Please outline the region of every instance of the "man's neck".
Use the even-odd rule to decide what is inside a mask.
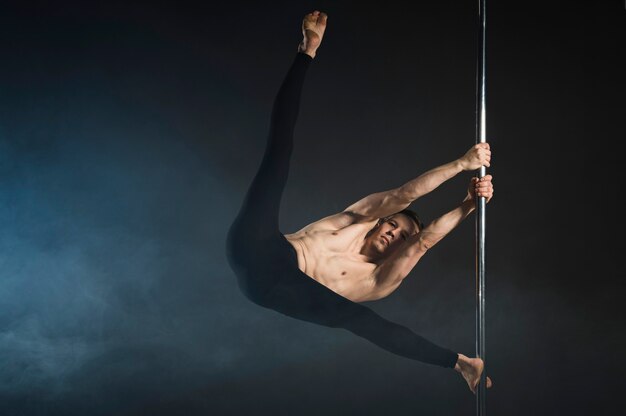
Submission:
[[[371,244],[367,238],[363,240],[363,242],[359,251],[359,254],[366,257],[366,261],[372,263],[380,265],[384,259],[384,255],[374,250]]]

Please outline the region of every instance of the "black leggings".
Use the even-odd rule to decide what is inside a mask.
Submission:
[[[279,91],[274,104],[266,150],[260,167],[247,193],[241,209],[229,231],[227,241],[227,254],[229,262],[237,277],[241,290],[252,302],[294,318],[330,327],[346,329],[397,355],[445,367],[454,367],[459,356],[453,351],[439,347],[405,327],[386,320],[367,307],[353,302],[334,292],[299,270],[296,251],[279,230],[279,211],[282,194],[287,180],[293,144],[293,134],[299,110],[300,97],[305,75],[312,58],[305,54],[298,53]]]

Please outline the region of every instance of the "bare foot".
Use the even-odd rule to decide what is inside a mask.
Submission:
[[[475,394],[484,368],[484,364],[481,358],[470,358],[459,353],[459,357],[454,369],[461,374],[467,383],[471,391]],[[487,377],[487,388],[491,388],[493,383],[489,377]]]
[[[302,23],[302,32],[304,37],[298,48],[298,51],[305,53],[314,58],[316,54],[316,50],[320,45],[326,28],[327,16],[326,14],[318,11],[315,11],[306,15],[305,16]]]

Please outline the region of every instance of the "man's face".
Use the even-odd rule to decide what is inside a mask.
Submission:
[[[403,214],[396,214],[388,219],[375,229],[373,233],[370,235],[371,243],[379,253],[389,253],[401,246],[410,236],[418,232],[418,228],[414,221],[405,215]]]

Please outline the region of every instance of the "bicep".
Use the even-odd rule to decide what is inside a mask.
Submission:
[[[352,212],[368,218],[382,218],[396,213],[410,206],[411,200],[401,192],[400,187],[390,190],[371,194],[359,200],[346,208],[346,211]]]
[[[328,216],[306,226],[298,232],[305,232],[315,230],[337,230],[342,229],[363,219],[362,216],[349,211],[344,211]]]

